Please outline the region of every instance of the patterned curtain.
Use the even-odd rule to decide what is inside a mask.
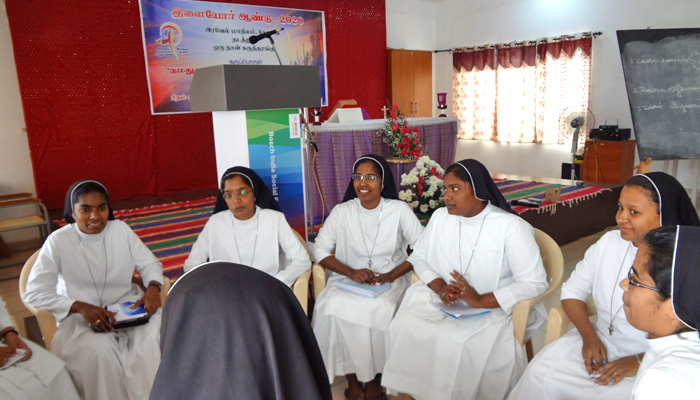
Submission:
[[[460,52],[453,53],[453,113],[461,120],[460,129],[458,137],[463,139],[496,140],[496,123],[495,119],[496,107],[496,81],[495,60],[495,49],[475,50],[467,49]]]
[[[537,80],[537,141],[546,144],[564,144],[568,139],[560,128],[560,117],[567,108],[571,109],[588,110],[590,101],[591,47],[593,43],[591,37],[575,40],[562,40],[538,45]],[[579,138],[579,144],[584,144],[588,133],[586,129],[582,129]]]
[[[525,46],[521,44],[515,44],[506,48],[502,47],[498,49],[497,88],[497,142],[536,142],[536,81],[537,75],[535,66],[537,53],[535,44]]]
[[[547,144],[564,144],[567,138],[560,130],[559,119],[566,108],[587,110],[589,106],[592,37],[576,38],[564,36],[548,41],[543,41],[535,45],[531,42],[500,46],[496,49],[454,51],[453,56],[453,112],[461,121],[459,138],[503,142],[531,142]],[[583,144],[587,133],[582,130],[579,140]]]

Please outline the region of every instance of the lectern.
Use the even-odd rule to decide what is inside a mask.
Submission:
[[[299,109],[303,107],[321,107],[319,66],[227,65],[219,65],[210,67],[198,68],[195,72],[189,92],[191,112],[212,112],[217,170],[217,185],[225,170],[236,165],[247,166],[255,171],[271,189],[292,228],[301,233],[306,233],[306,191],[302,150],[309,152],[306,139],[302,133]]]

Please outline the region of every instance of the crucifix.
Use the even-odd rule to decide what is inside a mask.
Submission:
[[[389,110],[387,106],[385,104],[382,109],[384,118],[388,117],[387,116],[387,111]]]

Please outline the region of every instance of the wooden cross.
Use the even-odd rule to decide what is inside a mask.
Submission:
[[[384,118],[388,117],[387,116],[387,111],[389,110],[387,106],[385,104],[382,109]]]

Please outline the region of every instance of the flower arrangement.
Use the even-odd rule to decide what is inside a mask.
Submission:
[[[445,205],[443,200],[445,191],[442,178],[444,174],[443,168],[436,162],[432,160],[427,156],[422,156],[417,160],[416,165],[408,174],[402,174],[401,186],[410,186],[410,188],[399,192],[399,198],[409,204],[413,209],[423,213],[427,213]]]
[[[410,128],[405,118],[404,113],[399,110],[398,105],[394,104],[390,113],[386,118],[385,126],[383,130],[376,133],[383,136],[383,141],[389,145],[393,157],[408,160],[416,159],[423,155],[423,149],[420,140],[420,133],[417,127]]]

